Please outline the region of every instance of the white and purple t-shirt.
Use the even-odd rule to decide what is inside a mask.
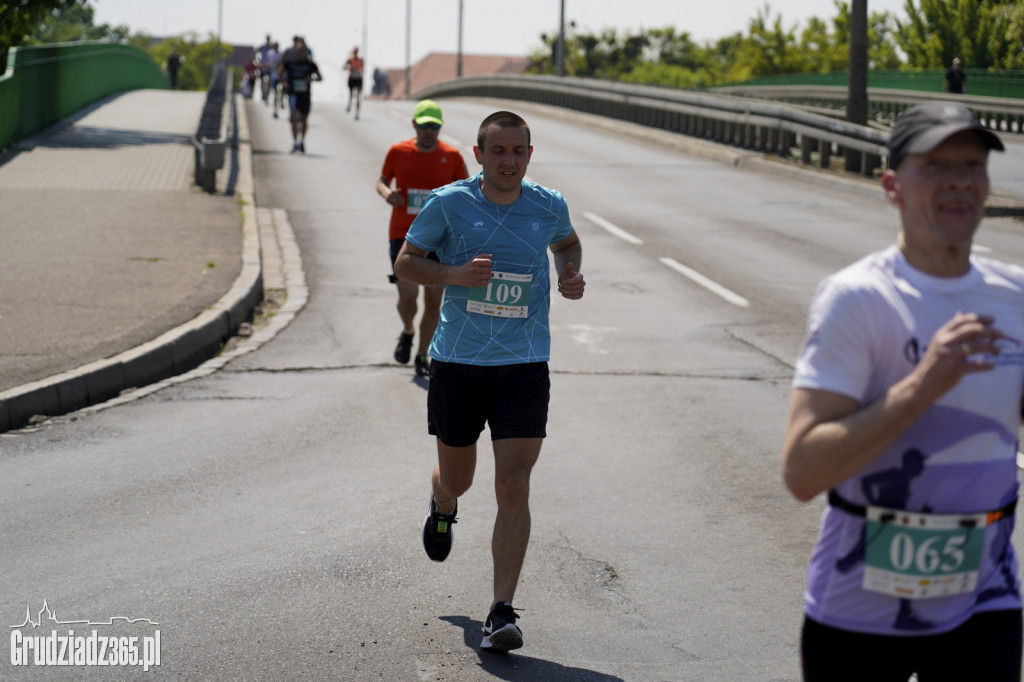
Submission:
[[[825,390],[852,397],[865,407],[913,370],[935,332],[958,312],[989,314],[1007,338],[1000,341],[1001,355],[986,358],[997,365],[992,371],[968,374],[873,463],[836,487],[837,494],[853,504],[943,515],[997,510],[1016,498],[1018,487],[1016,459],[1024,369],[1024,268],[974,256],[970,273],[958,278],[936,278],[915,270],[895,246],[867,257],[822,281],[810,309],[807,338],[797,361],[793,387]],[[866,546],[865,519],[829,505],[824,513],[819,540],[809,566],[804,612],[817,622],[851,631],[887,635],[926,635],[950,631],[978,612],[1022,607],[1017,562],[1011,541],[1013,515],[984,527],[984,551],[974,590],[947,596],[907,599],[862,588]]]

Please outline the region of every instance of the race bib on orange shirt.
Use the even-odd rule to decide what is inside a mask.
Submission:
[[[413,215],[418,214],[425,204],[432,190],[414,189],[408,189],[407,194],[406,209],[408,214]]]

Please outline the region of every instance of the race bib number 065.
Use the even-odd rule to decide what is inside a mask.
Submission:
[[[528,317],[532,275],[500,272],[493,272],[491,280],[486,285],[469,289],[467,311],[499,317],[520,318]]]
[[[863,589],[908,599],[921,599],[972,591],[976,584],[984,548],[986,514],[952,515],[939,515],[916,513],[873,507],[867,507],[866,544]]]

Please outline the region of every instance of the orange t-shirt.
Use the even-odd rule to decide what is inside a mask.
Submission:
[[[430,152],[421,152],[416,147],[416,138],[394,144],[388,151],[380,175],[390,184],[393,178],[396,187],[405,199],[405,205],[393,207],[389,227],[389,239],[399,239],[404,238],[415,217],[432,190],[469,176],[464,159],[457,149],[439,139],[437,148]]]

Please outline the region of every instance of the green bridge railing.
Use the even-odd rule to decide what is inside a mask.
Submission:
[[[160,67],[150,55],[140,48],[124,44],[100,42],[80,42],[12,48],[9,53],[6,73],[0,76],[0,150],[111,94],[141,88],[167,89],[167,82]]]
[[[871,70],[868,74],[868,88],[874,88],[942,93],[945,69],[925,70]],[[1024,71],[1005,70],[1001,71],[990,71],[982,69],[965,69],[969,94],[976,96],[1024,99]],[[729,85],[738,86],[848,86],[847,71],[824,73],[784,74],[757,78]]]

